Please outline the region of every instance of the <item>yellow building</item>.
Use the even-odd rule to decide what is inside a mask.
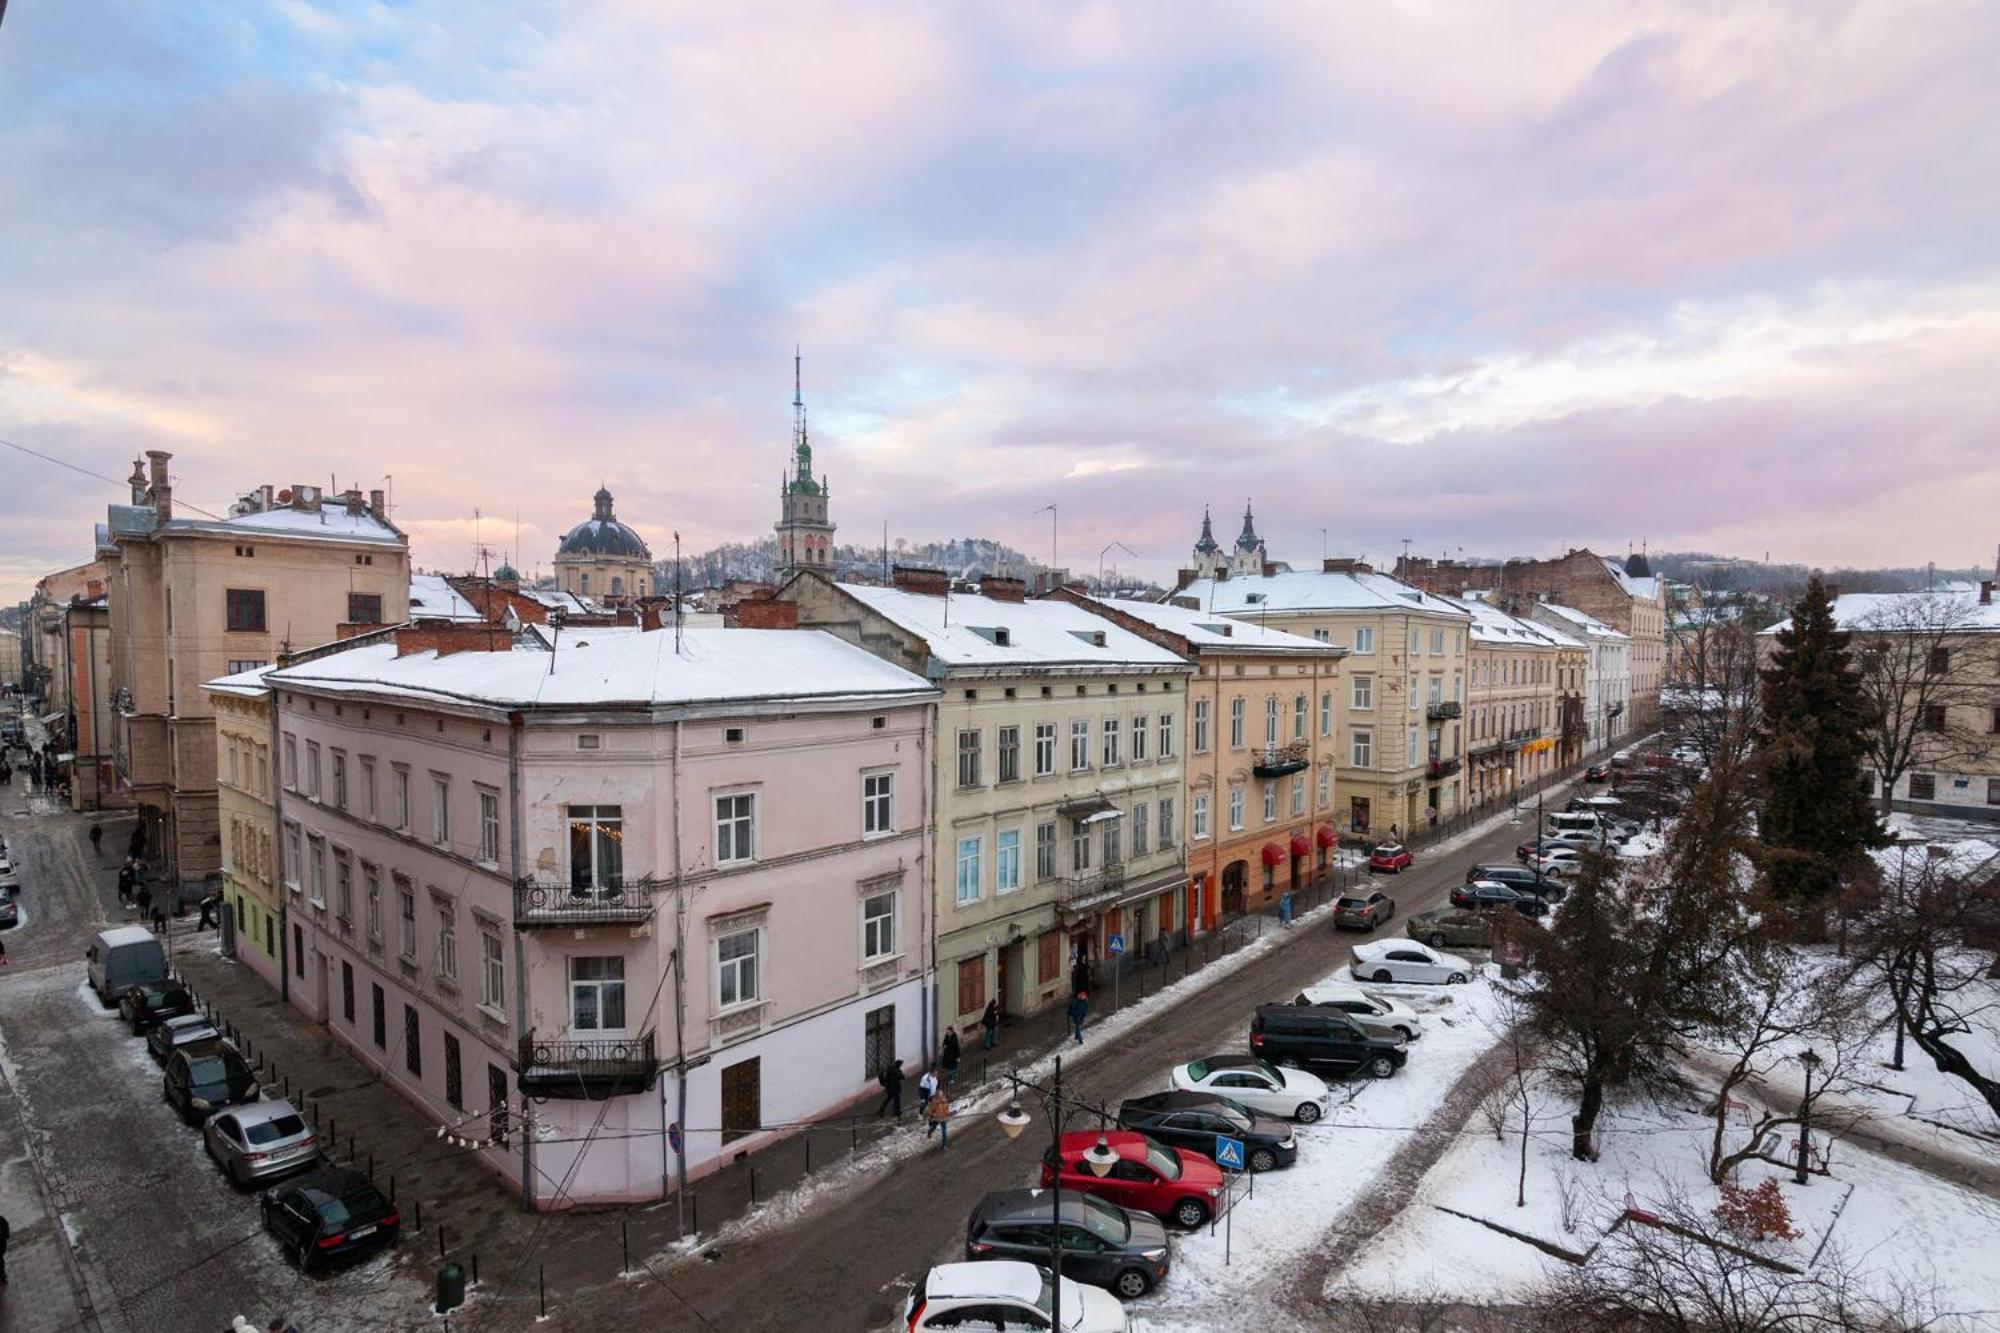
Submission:
[[[268,666],[210,681],[204,686],[214,715],[224,902],[238,958],[274,988],[281,986],[283,925],[280,900],[276,890],[275,808],[272,785],[270,690],[263,679]]]
[[[1475,807],[1507,802],[1521,786],[1556,770],[1574,752],[1580,754],[1584,674],[1588,659],[1586,646],[1552,627],[1512,616],[1477,596],[1450,599],[1470,616],[1471,649],[1466,726],[1469,801]]]

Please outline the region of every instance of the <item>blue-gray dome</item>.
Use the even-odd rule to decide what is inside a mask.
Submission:
[[[594,517],[577,525],[568,532],[559,545],[557,556],[613,557],[651,561],[650,551],[643,539],[631,528],[616,520],[613,513],[612,494],[601,486],[594,496]]]

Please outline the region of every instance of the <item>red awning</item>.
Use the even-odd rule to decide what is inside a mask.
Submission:
[[[1266,843],[1261,850],[1261,856],[1262,864],[1267,867],[1276,867],[1284,863],[1287,858],[1287,853],[1282,847],[1275,843]]]
[[[1332,827],[1327,825],[1322,825],[1317,828],[1316,837],[1318,845],[1323,848],[1334,848],[1338,846],[1338,835]]]
[[[1293,834],[1290,839],[1290,852],[1295,857],[1307,857],[1311,855],[1312,847],[1308,838],[1303,834]]]

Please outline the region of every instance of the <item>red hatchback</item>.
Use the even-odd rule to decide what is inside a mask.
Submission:
[[[1413,865],[1413,856],[1400,844],[1381,844],[1369,856],[1368,867],[1371,872],[1398,872]]]
[[[1097,1131],[1072,1132],[1062,1136],[1063,1187],[1090,1194],[1127,1208],[1150,1213],[1189,1230],[1200,1226],[1214,1215],[1224,1191],[1223,1173],[1209,1158],[1170,1147],[1133,1130],[1108,1130],[1101,1135],[1119,1159],[1103,1177],[1097,1176],[1083,1158],[1101,1137]],[[1040,1184],[1045,1188],[1053,1184],[1054,1150],[1044,1153]]]

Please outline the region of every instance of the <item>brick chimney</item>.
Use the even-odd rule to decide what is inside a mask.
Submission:
[[[769,599],[739,601],[735,608],[735,625],[740,628],[781,630],[799,628],[798,605],[794,602]]]
[[[1371,566],[1355,558],[1343,557],[1326,557],[1322,563],[1322,573],[1373,573]]]
[[[500,652],[512,651],[512,633],[503,625],[488,623],[468,623],[437,620],[421,620],[398,628],[396,632],[397,657],[433,650],[441,657],[467,651]]]
[[[1026,583],[1019,578],[988,576],[981,580],[980,591],[983,596],[995,601],[1021,603],[1026,600]]]
[[[170,452],[159,450],[147,450],[147,456],[150,466],[149,494],[159,522],[164,523],[172,519],[172,491],[168,467],[169,462],[172,456]]]
[[[1985,580],[1980,583],[1979,605],[1991,605],[1995,586],[1995,580]]]
[[[949,577],[944,571],[914,566],[896,565],[892,567],[892,583],[897,589],[916,594],[942,596],[948,593],[950,585]]]
[[[384,523],[388,522],[388,517],[385,499],[385,492],[381,489],[371,489],[368,494],[369,498],[368,510],[373,516]]]
[[[363,506],[363,499],[361,491],[355,488],[350,488],[343,492],[341,498],[347,513],[353,517],[360,517],[364,511]]]

